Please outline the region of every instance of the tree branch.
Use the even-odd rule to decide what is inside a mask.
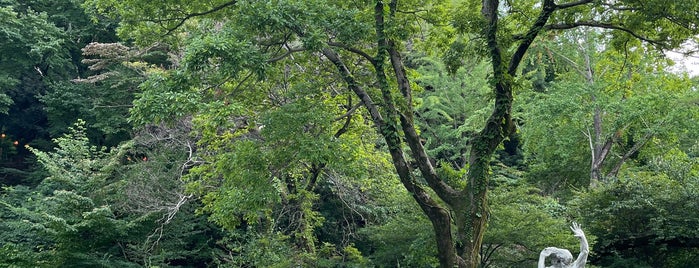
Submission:
[[[563,54],[553,50],[547,47],[546,50],[554,54],[555,54],[571,65],[575,71],[579,73],[581,76],[586,77],[587,75],[576,62],[571,59],[567,57]]]
[[[400,54],[392,41],[388,41],[387,48],[389,56],[396,78],[398,86],[403,96],[405,111],[399,113],[399,117],[404,135],[413,157],[416,161],[419,169],[428,184],[443,201],[452,206],[456,203],[455,199],[460,197],[457,191],[440,179],[436,172],[415,128],[413,120],[412,91]]]
[[[362,103],[358,103],[350,107],[346,113],[334,119],[336,121],[340,120],[344,118],[351,117],[354,112],[360,107],[362,106]],[[351,105],[351,101],[350,104],[348,105]]]
[[[556,10],[557,6],[555,4],[553,0],[545,0],[541,11],[537,19],[524,36],[521,40],[520,44],[517,48],[510,61],[507,72],[510,76],[514,76],[518,67],[526,52],[535,39],[538,35],[543,29],[552,13]]]
[[[326,165],[325,163],[321,163],[319,164],[312,164],[309,168],[310,177],[308,183],[305,188],[306,191],[312,191],[315,186],[320,175],[322,171]]]
[[[385,72],[384,65],[389,49],[389,42],[384,31],[384,4],[382,0],[377,0],[374,11],[377,51],[374,67],[378,85],[383,97],[387,116],[385,125],[378,127],[386,142],[395,168],[403,185],[411,194],[432,224],[436,237],[438,257],[442,267],[451,267],[459,261],[454,244],[454,240],[452,232],[452,221],[450,213],[439,203],[430,196],[429,192],[416,182],[414,175],[403,153],[401,137],[397,128],[398,126],[397,118],[405,119],[405,115],[400,116],[395,106],[395,101],[390,91],[390,87]],[[395,11],[397,1],[393,0],[389,4],[391,12]]]
[[[343,115],[341,117],[334,119],[337,120],[341,120],[342,118],[346,118],[345,122],[343,125],[334,135],[335,138],[338,138],[347,131],[350,125],[351,121],[352,115],[357,108],[361,106],[361,102],[353,106],[352,105],[352,97],[350,94],[348,97],[348,102],[347,107],[348,111]]]
[[[192,18],[195,17],[207,15],[221,10],[233,5],[234,5],[238,2],[236,0],[232,0],[234,1],[227,2],[211,9],[206,11],[200,12],[191,13],[181,18],[174,18],[175,20],[179,20],[179,22],[173,27],[169,29],[168,30],[164,35],[165,36],[169,35],[170,34],[183,25],[187,20]]]
[[[560,4],[555,5],[556,9],[563,9],[570,8],[591,3],[594,1],[592,0],[581,0],[579,1],[572,2],[568,3]]]
[[[342,60],[340,59],[339,54],[335,51],[329,48],[326,48],[322,50],[323,55],[331,61],[335,65],[343,79],[348,84],[348,88],[354,92],[358,96],[362,103],[368,110],[373,122],[380,128],[385,124],[382,116],[377,106],[369,95],[365,90],[361,88],[356,80]]]
[[[376,65],[374,58],[365,52],[357,48],[351,47],[347,45],[341,43],[333,42],[326,43],[330,46],[338,47],[343,49],[361,56],[367,60],[372,64],[372,66]]]
[[[432,224],[436,234],[440,237],[446,238],[438,240],[438,248],[444,248],[453,245],[453,239],[451,236],[451,220],[448,212],[443,208],[435,200],[431,198],[427,191],[417,184],[403,154],[400,143],[401,143],[395,126],[388,125],[383,118],[378,108],[366,91],[359,86],[349,70],[336,52],[330,48],[326,48],[321,51],[337,68],[344,80],[348,83],[348,87],[361,99],[364,106],[368,109],[373,121],[381,134],[383,135],[389,148],[389,152],[392,158],[394,166],[403,186],[410,192],[421,208],[428,216],[431,221],[437,221],[444,224]],[[455,252],[450,252],[447,256],[456,257]]]
[[[598,22],[594,21],[578,21],[580,22],[565,23],[546,25],[543,29],[550,30],[563,30],[575,28],[580,27],[590,27],[608,29],[617,30],[625,32],[640,40],[644,41],[662,48],[666,46],[662,40],[656,40],[645,37],[640,35],[629,29],[620,26],[607,23]]]
[[[307,49],[300,47],[302,48],[289,48],[286,53],[283,54],[273,58],[267,60],[267,63],[272,63],[281,60],[285,58],[293,53],[298,52],[304,51]]]
[[[623,165],[631,156],[632,155],[642,148],[650,139],[653,135],[653,133],[651,132],[647,132],[643,137],[641,141],[634,144],[631,149],[628,150],[615,165],[609,173],[608,176],[615,177],[619,174],[618,173]]]
[[[455,199],[459,198],[457,190],[456,191],[439,178],[426,151],[414,126],[413,117],[412,89],[400,54],[393,40],[389,39],[385,41],[385,47],[396,78],[397,84],[402,95],[402,105],[398,105],[405,111],[399,112],[399,117],[402,130],[413,157],[418,164],[418,168],[428,184],[442,200],[451,206],[455,205]],[[397,10],[397,3],[395,0],[390,2],[389,6],[390,10],[390,16],[393,16]]]

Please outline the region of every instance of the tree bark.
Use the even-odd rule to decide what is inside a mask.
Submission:
[[[489,179],[490,161],[494,152],[502,141],[514,131],[515,126],[512,120],[511,111],[513,100],[513,78],[521,61],[534,40],[543,29],[550,16],[557,8],[553,0],[545,0],[538,18],[526,33],[507,63],[502,54],[497,34],[499,0],[483,0],[481,12],[486,22],[484,33],[489,51],[494,81],[495,102],[492,113],[487,121],[485,126],[477,135],[472,142],[469,161],[470,165],[467,175],[468,186],[464,191],[468,201],[466,211],[458,211],[457,214],[465,212],[467,216],[457,215],[457,224],[466,224],[457,229],[457,237],[462,245],[460,253],[467,267],[477,267],[480,263],[480,249],[489,213],[487,198],[487,194]]]
[[[591,159],[590,174],[590,187],[595,188],[604,177],[603,170],[602,171],[603,165],[609,154],[613,145],[614,139],[613,137],[609,137],[603,140],[602,117],[600,108],[595,106],[595,111],[593,117],[593,127],[594,135],[588,134],[588,138],[590,139]],[[593,102],[595,101],[595,97],[593,96]]]
[[[377,84],[382,96],[382,109],[374,103],[369,94],[358,85],[351,73],[335,51],[329,48],[324,49],[323,53],[335,66],[352,91],[361,99],[363,104],[368,110],[374,123],[386,141],[392,160],[402,184],[410,192],[430,221],[435,233],[440,267],[478,267],[480,263],[480,252],[488,214],[487,191],[489,179],[490,161],[494,152],[502,141],[514,131],[511,113],[513,84],[512,80],[523,57],[531,44],[541,31],[556,7],[552,0],[546,0],[537,20],[527,32],[509,61],[504,60],[497,39],[497,11],[499,0],[484,0],[482,13],[489,23],[485,33],[490,51],[494,81],[495,105],[492,113],[483,129],[473,139],[469,161],[470,165],[466,178],[468,185],[465,189],[455,190],[438,177],[417,132],[413,121],[412,90],[402,62],[401,56],[394,42],[385,36],[384,29],[385,5],[379,0],[375,4],[375,27],[378,47],[375,58],[368,58],[368,54],[363,52],[358,55],[368,59],[375,69]],[[402,149],[404,144],[410,148],[410,153],[427,184],[448,207],[436,202],[422,186],[416,181]],[[389,60],[402,98],[397,99],[391,92],[388,82],[384,65]],[[389,9],[391,16],[396,10],[396,0],[389,2]],[[452,233],[452,224],[457,229]]]
[[[351,73],[347,67],[336,52],[331,49],[327,48],[323,50],[323,54],[334,64],[349,87],[362,101],[363,105],[368,109],[374,123],[385,140],[388,146],[392,161],[402,184],[411,194],[431,222],[437,239],[437,246],[439,254],[440,265],[443,267],[454,267],[452,265],[460,262],[455,250],[451,226],[451,218],[448,210],[443,207],[431,197],[425,189],[416,182],[411,169],[404,155],[395,117],[385,119],[368,93],[358,85]],[[381,65],[377,69],[377,76],[383,75]],[[385,81],[385,77],[381,78],[378,79]],[[383,90],[389,89],[384,86]]]
[[[608,176],[612,177],[616,177],[624,163],[634,154],[640,150],[653,136],[653,132],[648,132],[643,136],[642,140],[635,143],[619,160],[608,174]]]

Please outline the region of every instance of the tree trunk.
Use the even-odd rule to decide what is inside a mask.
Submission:
[[[596,106],[593,118],[593,128],[594,134],[588,134],[588,138],[590,139],[591,158],[590,175],[590,187],[593,188],[597,186],[604,176],[602,169],[605,161],[613,145],[613,138],[608,138],[603,141],[602,117],[600,108]],[[594,95],[591,99],[595,100]]]
[[[480,265],[480,251],[488,217],[487,193],[491,158],[499,145],[515,128],[511,118],[513,78],[517,68],[528,48],[541,30],[555,8],[552,0],[546,0],[537,20],[520,42],[508,65],[502,56],[496,36],[497,28],[497,8],[500,3],[496,0],[483,0],[483,14],[489,23],[485,33],[490,51],[493,69],[495,101],[493,111],[486,124],[473,140],[469,157],[468,186],[461,190],[453,189],[438,177],[430,159],[422,145],[413,122],[412,98],[410,84],[404,69],[401,57],[393,41],[386,37],[384,30],[384,16],[385,11],[383,1],[377,0],[375,8],[375,26],[377,41],[377,54],[373,59],[369,58],[375,69],[377,85],[381,92],[382,102],[382,113],[367,91],[360,87],[347,67],[336,52],[329,48],[323,49],[323,54],[334,64],[349,87],[360,99],[369,112],[374,123],[386,142],[395,168],[402,184],[412,195],[432,224],[435,235],[440,266],[446,268],[457,266],[474,268]],[[410,152],[427,184],[448,207],[434,200],[422,185],[416,182],[413,172],[404,155],[404,145],[408,145]],[[391,93],[384,65],[389,60],[402,97],[398,98]],[[389,2],[390,16],[396,12],[396,0]],[[452,223],[457,229],[452,233]],[[361,55],[368,59],[366,54]]]

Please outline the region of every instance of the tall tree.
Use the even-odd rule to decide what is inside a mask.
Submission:
[[[469,138],[468,171],[463,179],[465,183],[453,184],[436,172],[433,160],[424,147],[419,129],[415,124],[414,83],[404,60],[406,53],[434,40],[423,36],[435,36],[454,31],[450,26],[444,26],[443,15],[450,2],[376,1],[369,3],[348,3],[332,1],[273,1],[266,3],[239,1],[219,1],[188,3],[177,0],[148,3],[133,1],[94,0],[87,2],[98,11],[109,12],[122,18],[121,33],[145,45],[159,39],[173,41],[196,32],[204,33],[204,40],[212,43],[191,43],[185,53],[186,65],[180,70],[192,76],[163,76],[153,83],[185,84],[185,92],[164,95],[195,108],[199,93],[214,90],[232,80],[236,85],[247,79],[246,72],[264,81],[264,72],[284,58],[296,63],[294,53],[322,56],[337,70],[332,78],[341,78],[347,87],[361,102],[374,126],[385,142],[400,181],[430,220],[435,234],[439,260],[442,267],[477,267],[480,263],[480,250],[489,213],[487,195],[490,178],[490,160],[501,142],[515,130],[512,112],[513,92],[519,85],[520,64],[537,37],[545,31],[589,27],[608,29],[615,43],[634,37],[661,48],[676,46],[698,32],[695,22],[697,2],[689,1],[669,5],[664,1],[601,1],[585,0],[557,3],[553,0],[504,2],[493,0],[458,2],[453,24],[471,41],[470,47],[479,48],[475,54],[486,57],[491,66],[492,111],[482,128]],[[175,115],[187,114],[183,110],[160,103]],[[318,80],[329,79],[324,74],[312,77]],[[188,96],[196,99],[182,100]],[[453,53],[465,52],[454,49]]]
[[[617,176],[623,165],[635,158],[648,143],[660,144],[659,138],[665,141],[665,145],[672,145],[672,139],[663,139],[674,135],[679,136],[690,127],[687,123],[693,115],[694,106],[689,106],[685,109],[671,109],[684,105],[692,94],[690,79],[666,71],[668,62],[654,51],[643,47],[640,42],[626,42],[624,51],[602,47],[597,40],[606,38],[603,32],[591,30],[570,31],[564,36],[555,38],[557,44],[542,44],[564,70],[544,93],[535,92],[525,95],[530,99],[524,117],[527,124],[522,130],[527,139],[527,149],[535,171],[533,176],[548,177],[547,173],[580,186],[587,185],[594,187]],[[581,174],[587,166],[587,176]],[[560,158],[568,159],[562,164]],[[552,184],[553,180],[545,183]]]

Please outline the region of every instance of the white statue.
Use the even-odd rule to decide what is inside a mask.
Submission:
[[[580,252],[577,259],[573,262],[573,257],[569,250],[553,247],[548,247],[541,251],[538,264],[538,268],[582,268],[585,266],[589,252],[588,242],[587,241],[584,233],[579,224],[573,222],[571,229],[573,232],[575,237],[578,237],[581,241]],[[545,261],[547,257],[550,257],[552,266],[545,267]]]

